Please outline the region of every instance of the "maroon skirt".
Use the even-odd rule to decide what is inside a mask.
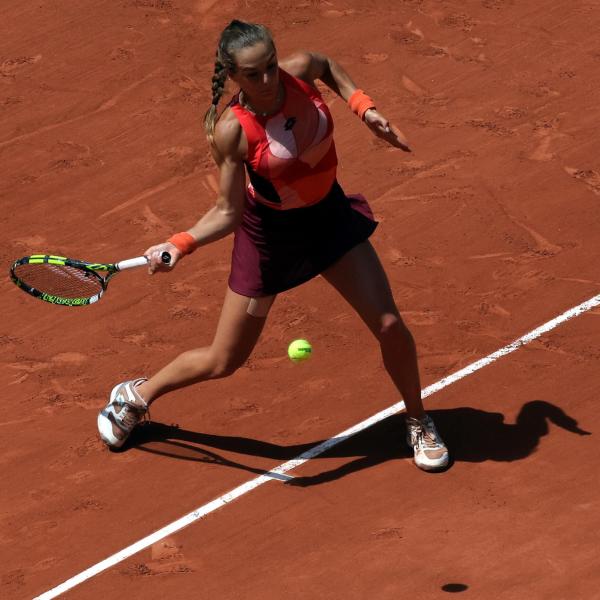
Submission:
[[[346,196],[336,180],[327,196],[316,204],[307,207],[285,210],[277,210],[259,203],[248,197],[242,222],[235,232],[229,286],[236,293],[250,297],[257,297],[273,295],[295,287],[311,279],[332,265],[351,249],[371,236],[377,225],[367,201],[362,195]]]

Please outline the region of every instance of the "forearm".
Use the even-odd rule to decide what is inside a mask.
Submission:
[[[345,69],[331,58],[321,55],[323,69],[319,77],[326,85],[346,101],[349,99],[352,94],[357,88],[357,86]]]
[[[195,225],[188,229],[188,233],[196,240],[198,246],[203,246],[227,236],[236,229],[240,221],[240,217],[235,211],[222,208],[217,205],[210,209]]]
[[[390,144],[407,152],[411,151],[406,137],[398,128],[394,126],[381,114],[377,110],[374,101],[363,90],[358,88],[353,80],[343,67],[327,56],[316,53],[309,53],[310,59],[310,65],[308,71],[308,77],[312,80],[319,79],[348,103],[351,110],[362,119],[375,134],[384,139]]]

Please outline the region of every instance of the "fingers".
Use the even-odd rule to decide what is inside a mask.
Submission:
[[[370,128],[378,130],[384,132],[389,129],[389,121],[375,109],[369,109],[365,114],[364,119],[366,123]]]
[[[395,126],[388,121],[388,120],[375,110],[371,110],[366,113],[365,118],[365,122],[373,131],[377,136],[385,140],[391,145],[400,149],[406,152],[411,152],[406,136]]]
[[[383,133],[386,134],[390,132],[391,130],[389,121],[383,119],[376,123],[377,128]]]
[[[149,269],[148,267],[149,274],[154,274],[158,270],[163,270],[165,267],[162,262],[160,256],[160,250],[155,250],[150,254]]]
[[[409,146],[406,138],[402,132],[396,127],[394,125],[388,124],[386,129],[381,136],[392,145],[406,152],[410,152],[411,150]]]
[[[411,152],[406,136],[399,129],[393,125],[388,125],[388,130],[390,138],[389,140],[392,145],[401,149],[406,152]]]
[[[391,145],[400,149],[406,152],[411,152],[407,139],[401,131],[393,125],[388,124],[386,127],[380,127],[375,130],[376,135],[385,140]]]
[[[148,248],[144,254],[148,260],[148,273],[152,275],[156,272],[163,272],[171,270],[179,259],[180,257],[180,251],[172,244],[167,242]],[[171,257],[169,262],[165,262],[164,257],[165,253],[168,253]]]

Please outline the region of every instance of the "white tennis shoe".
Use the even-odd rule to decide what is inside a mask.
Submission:
[[[439,434],[431,417],[426,414],[423,418],[417,419],[410,417],[406,417],[407,435],[407,444],[414,449],[414,461],[417,466],[423,470],[428,471],[443,469],[448,465],[449,459],[448,450]]]
[[[109,401],[105,407],[99,412],[97,422],[99,433],[103,442],[112,448],[118,448],[123,445],[136,425],[145,417],[148,410],[148,406],[135,389],[137,385],[144,382],[147,378],[139,378],[118,384],[112,389]]]

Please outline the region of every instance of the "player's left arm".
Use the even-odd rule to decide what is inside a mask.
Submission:
[[[328,87],[347,102],[359,88],[346,70],[333,59],[323,54],[315,52],[298,52],[280,63],[282,67],[293,75],[314,86],[316,80],[320,80]],[[406,151],[410,151],[407,139],[399,129],[390,123],[388,119],[379,112],[375,106],[365,111],[362,119],[375,135],[385,140],[392,145]]]

